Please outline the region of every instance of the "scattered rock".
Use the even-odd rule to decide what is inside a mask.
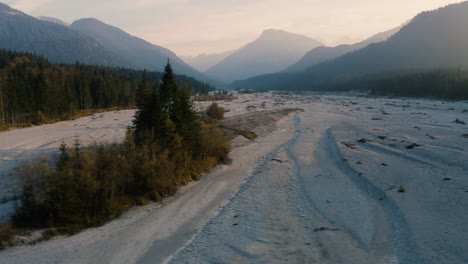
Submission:
[[[356,142],[362,143],[373,142],[370,140],[365,138],[362,138]]]
[[[382,166],[389,166],[385,163],[381,163]]]
[[[240,224],[237,223],[235,223],[231,226],[238,226]]]
[[[356,145],[352,143],[346,142],[342,142],[342,144],[346,146],[346,147],[351,149],[355,149],[355,147]]]
[[[412,144],[406,147],[406,149],[412,149],[416,147],[420,147],[422,146],[416,143],[412,143]]]
[[[248,111],[252,111],[256,109],[258,107],[250,105],[246,107],[247,112]]]
[[[457,119],[452,122],[453,123],[465,125],[466,123],[463,121],[457,118]]]
[[[448,177],[447,177],[442,180],[444,181],[450,181],[452,179]]]
[[[312,231],[314,232],[329,231],[339,231],[340,229],[333,228],[323,227],[319,227],[317,228],[316,228]]]
[[[275,161],[280,163],[284,163],[285,162],[279,159],[273,158],[272,161]]]
[[[400,185],[398,189],[398,192],[401,193],[405,193],[406,191],[404,187],[405,186]]]

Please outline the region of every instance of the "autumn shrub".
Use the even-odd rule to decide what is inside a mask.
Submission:
[[[221,162],[225,159],[229,152],[230,146],[229,142],[226,137],[222,132],[217,125],[206,125],[203,129],[202,137],[201,138],[202,146],[205,159],[214,158],[217,162]]]
[[[66,227],[73,230],[101,224],[117,216],[134,205],[143,205],[151,201],[158,201],[175,193],[179,187],[185,185],[224,160],[229,151],[229,145],[228,141],[216,125],[210,125],[202,128],[200,143],[200,158],[194,159],[192,154],[182,148],[159,152],[157,144],[148,146],[137,147],[131,142],[127,141],[121,144],[109,145],[96,145],[85,148],[81,148],[78,143],[71,148],[63,145],[60,150],[60,154],[55,164],[51,164],[47,159],[41,158],[31,162],[26,162],[16,170],[16,175],[21,179],[23,190],[20,200],[20,205],[13,216],[14,223],[19,227]]]
[[[224,114],[225,110],[216,103],[214,102],[208,107],[206,111],[207,117],[212,119],[215,120],[221,120],[224,118]]]
[[[5,246],[9,243],[10,243],[13,238],[15,234],[15,232],[11,223],[0,223],[0,248],[6,247]]]

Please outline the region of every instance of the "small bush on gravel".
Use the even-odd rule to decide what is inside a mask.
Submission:
[[[218,104],[216,103],[212,103],[208,108],[206,111],[207,116],[211,119],[216,120],[222,120],[224,117],[224,113],[225,111],[223,107],[218,106]]]
[[[0,249],[4,248],[13,238],[15,234],[15,232],[11,224],[9,223],[0,223]]]

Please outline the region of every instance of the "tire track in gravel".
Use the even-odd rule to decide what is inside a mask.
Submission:
[[[314,232],[316,225],[313,214],[307,209],[295,170],[295,165],[287,152],[295,145],[300,134],[297,129],[295,135],[286,143],[280,145],[262,159],[231,201],[220,211],[218,215],[210,220],[190,243],[171,259],[170,263],[284,263],[288,262],[297,263],[326,263],[329,255],[317,238],[318,233]],[[299,119],[296,115],[295,122],[297,127]]]

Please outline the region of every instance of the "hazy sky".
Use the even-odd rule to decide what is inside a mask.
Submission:
[[[193,55],[201,53],[215,53],[237,48],[255,39],[264,29],[275,28],[306,35],[329,45],[355,42],[366,38],[376,33],[398,26],[423,11],[430,10],[461,1],[447,0],[0,0],[1,1],[34,16],[51,16],[70,22],[80,18],[93,17],[121,28],[132,34],[175,51],[179,55]]]

